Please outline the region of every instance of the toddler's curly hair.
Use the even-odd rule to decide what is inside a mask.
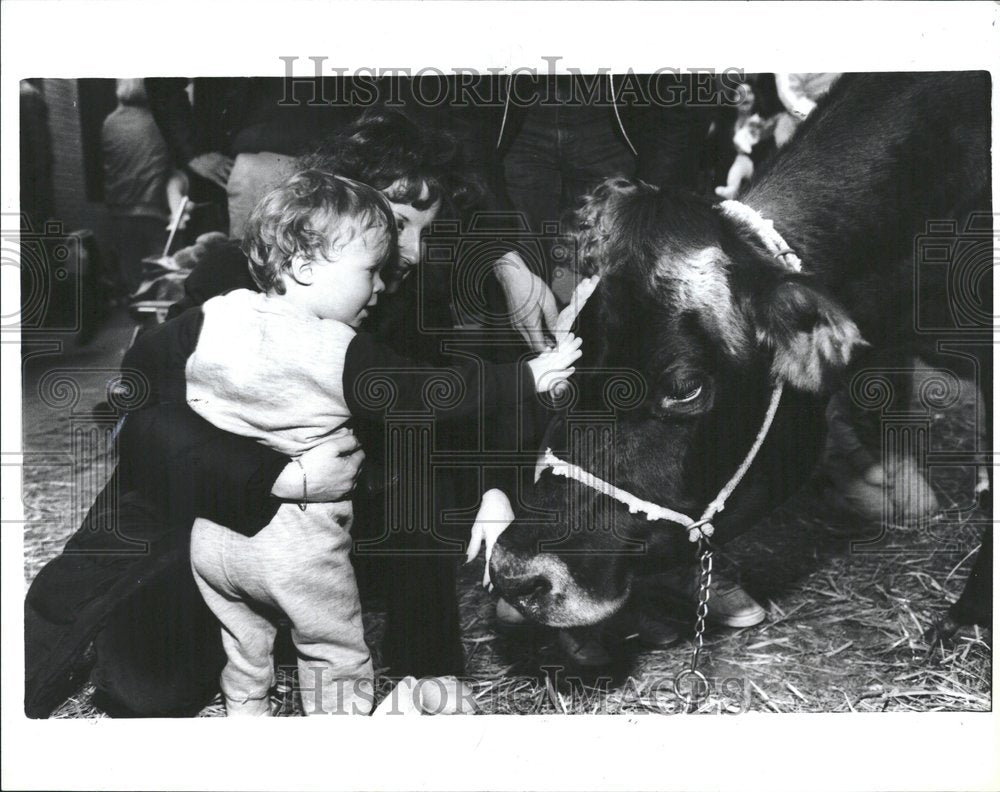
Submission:
[[[315,168],[308,168],[296,173],[281,185],[264,196],[252,212],[246,228],[243,248],[248,257],[251,276],[261,290],[281,294],[286,291],[280,274],[289,270],[294,256],[334,259],[338,250],[373,227],[383,231],[379,254],[382,264],[387,263],[396,252],[396,227],[392,210],[386,198],[371,186]]]

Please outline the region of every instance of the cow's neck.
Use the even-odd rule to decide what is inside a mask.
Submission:
[[[804,271],[815,273],[835,287],[859,272],[869,272],[877,266],[888,281],[895,276],[890,266],[911,254],[914,234],[923,232],[927,219],[955,217],[984,187],[988,171],[977,148],[966,143],[987,127],[982,118],[985,106],[975,80],[963,76],[851,75],[834,91],[800,130],[798,136],[770,162],[741,200],[768,218],[802,258]]]
[[[825,398],[796,392],[786,388],[783,399],[767,441],[762,447],[760,455],[741,486],[736,489],[729,505],[715,520],[718,543],[725,543],[750,529],[804,486],[810,477],[822,452],[825,439]]]

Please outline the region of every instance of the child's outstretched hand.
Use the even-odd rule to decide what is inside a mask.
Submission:
[[[570,331],[579,313],[595,290],[600,280],[599,274],[583,279],[578,283],[567,305],[560,313],[555,324],[551,329],[553,334],[557,341]]]
[[[490,562],[494,546],[499,536],[514,520],[515,516],[507,495],[500,489],[492,489],[484,493],[472,530],[466,556],[466,563],[473,561],[485,543],[486,557],[483,584],[484,588],[492,588],[490,577]]]
[[[576,370],[572,364],[582,355],[581,348],[582,340],[578,337],[571,333],[566,333],[555,348],[543,352],[528,363],[535,380],[536,392],[541,393],[547,393],[558,389]]]

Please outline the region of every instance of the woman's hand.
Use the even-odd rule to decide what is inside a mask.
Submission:
[[[534,351],[541,352],[546,349],[546,330],[554,329],[558,316],[558,307],[554,296],[546,283],[532,272],[517,252],[509,252],[498,260],[494,266],[495,273],[505,293],[511,324],[519,332]]]
[[[352,492],[365,455],[353,433],[346,429],[336,433],[329,439],[289,463],[279,475],[270,492],[276,497],[287,500],[315,502],[327,502],[340,500],[349,496]],[[303,499],[303,473],[306,481],[306,497]]]
[[[581,348],[582,340],[571,333],[566,333],[555,348],[542,353],[532,360],[528,361],[528,365],[531,369],[535,380],[537,393],[547,393],[556,390],[576,371],[572,364],[582,355]]]

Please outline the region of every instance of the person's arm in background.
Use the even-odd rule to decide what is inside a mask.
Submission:
[[[170,212],[169,228],[176,227],[179,231],[185,228],[190,217],[190,202],[186,200],[189,193],[189,179],[184,171],[175,169],[171,174],[166,186],[167,202]]]
[[[807,96],[803,88],[802,76],[795,73],[775,73],[774,78],[778,96],[786,110],[800,120],[806,118],[816,106],[815,102]]]
[[[234,160],[220,150],[210,130],[199,127],[212,125],[196,115],[187,94],[188,78],[146,78],[144,82],[150,110],[166,142],[177,167],[183,168],[225,189]],[[220,114],[224,108],[216,108]]]
[[[546,273],[533,271],[518,251],[511,249],[493,263],[493,272],[503,291],[510,323],[534,352],[542,352],[551,346],[550,339],[559,311],[557,301],[546,279]],[[489,191],[485,203],[486,211],[514,214],[515,209],[507,196],[502,179],[502,169],[495,165],[490,167],[495,174],[499,169],[499,174],[487,182]],[[493,144],[490,155],[499,160],[499,153]]]
[[[545,280],[531,270],[518,252],[511,250],[494,263],[494,273],[504,292],[512,327],[519,332],[531,349],[536,352],[541,352],[550,347],[547,335],[552,332],[559,310],[555,297]]]
[[[509,199],[503,181],[502,153],[499,136],[505,117],[504,108],[491,105],[480,107],[471,99],[448,109],[447,130],[457,138],[466,150],[468,162],[481,181],[486,193],[474,206],[458,207],[466,219],[475,215],[489,217],[488,226],[499,233],[519,230],[516,221],[516,209]],[[511,325],[534,352],[542,352],[550,345],[549,338],[559,312],[557,303],[543,272],[533,272],[520,253],[512,249],[494,261],[493,272],[503,292]],[[479,95],[490,96],[491,87],[484,84],[475,88]],[[494,76],[480,78],[484,81],[500,79]],[[467,87],[469,98],[477,95]],[[507,117],[507,126],[513,122]]]

